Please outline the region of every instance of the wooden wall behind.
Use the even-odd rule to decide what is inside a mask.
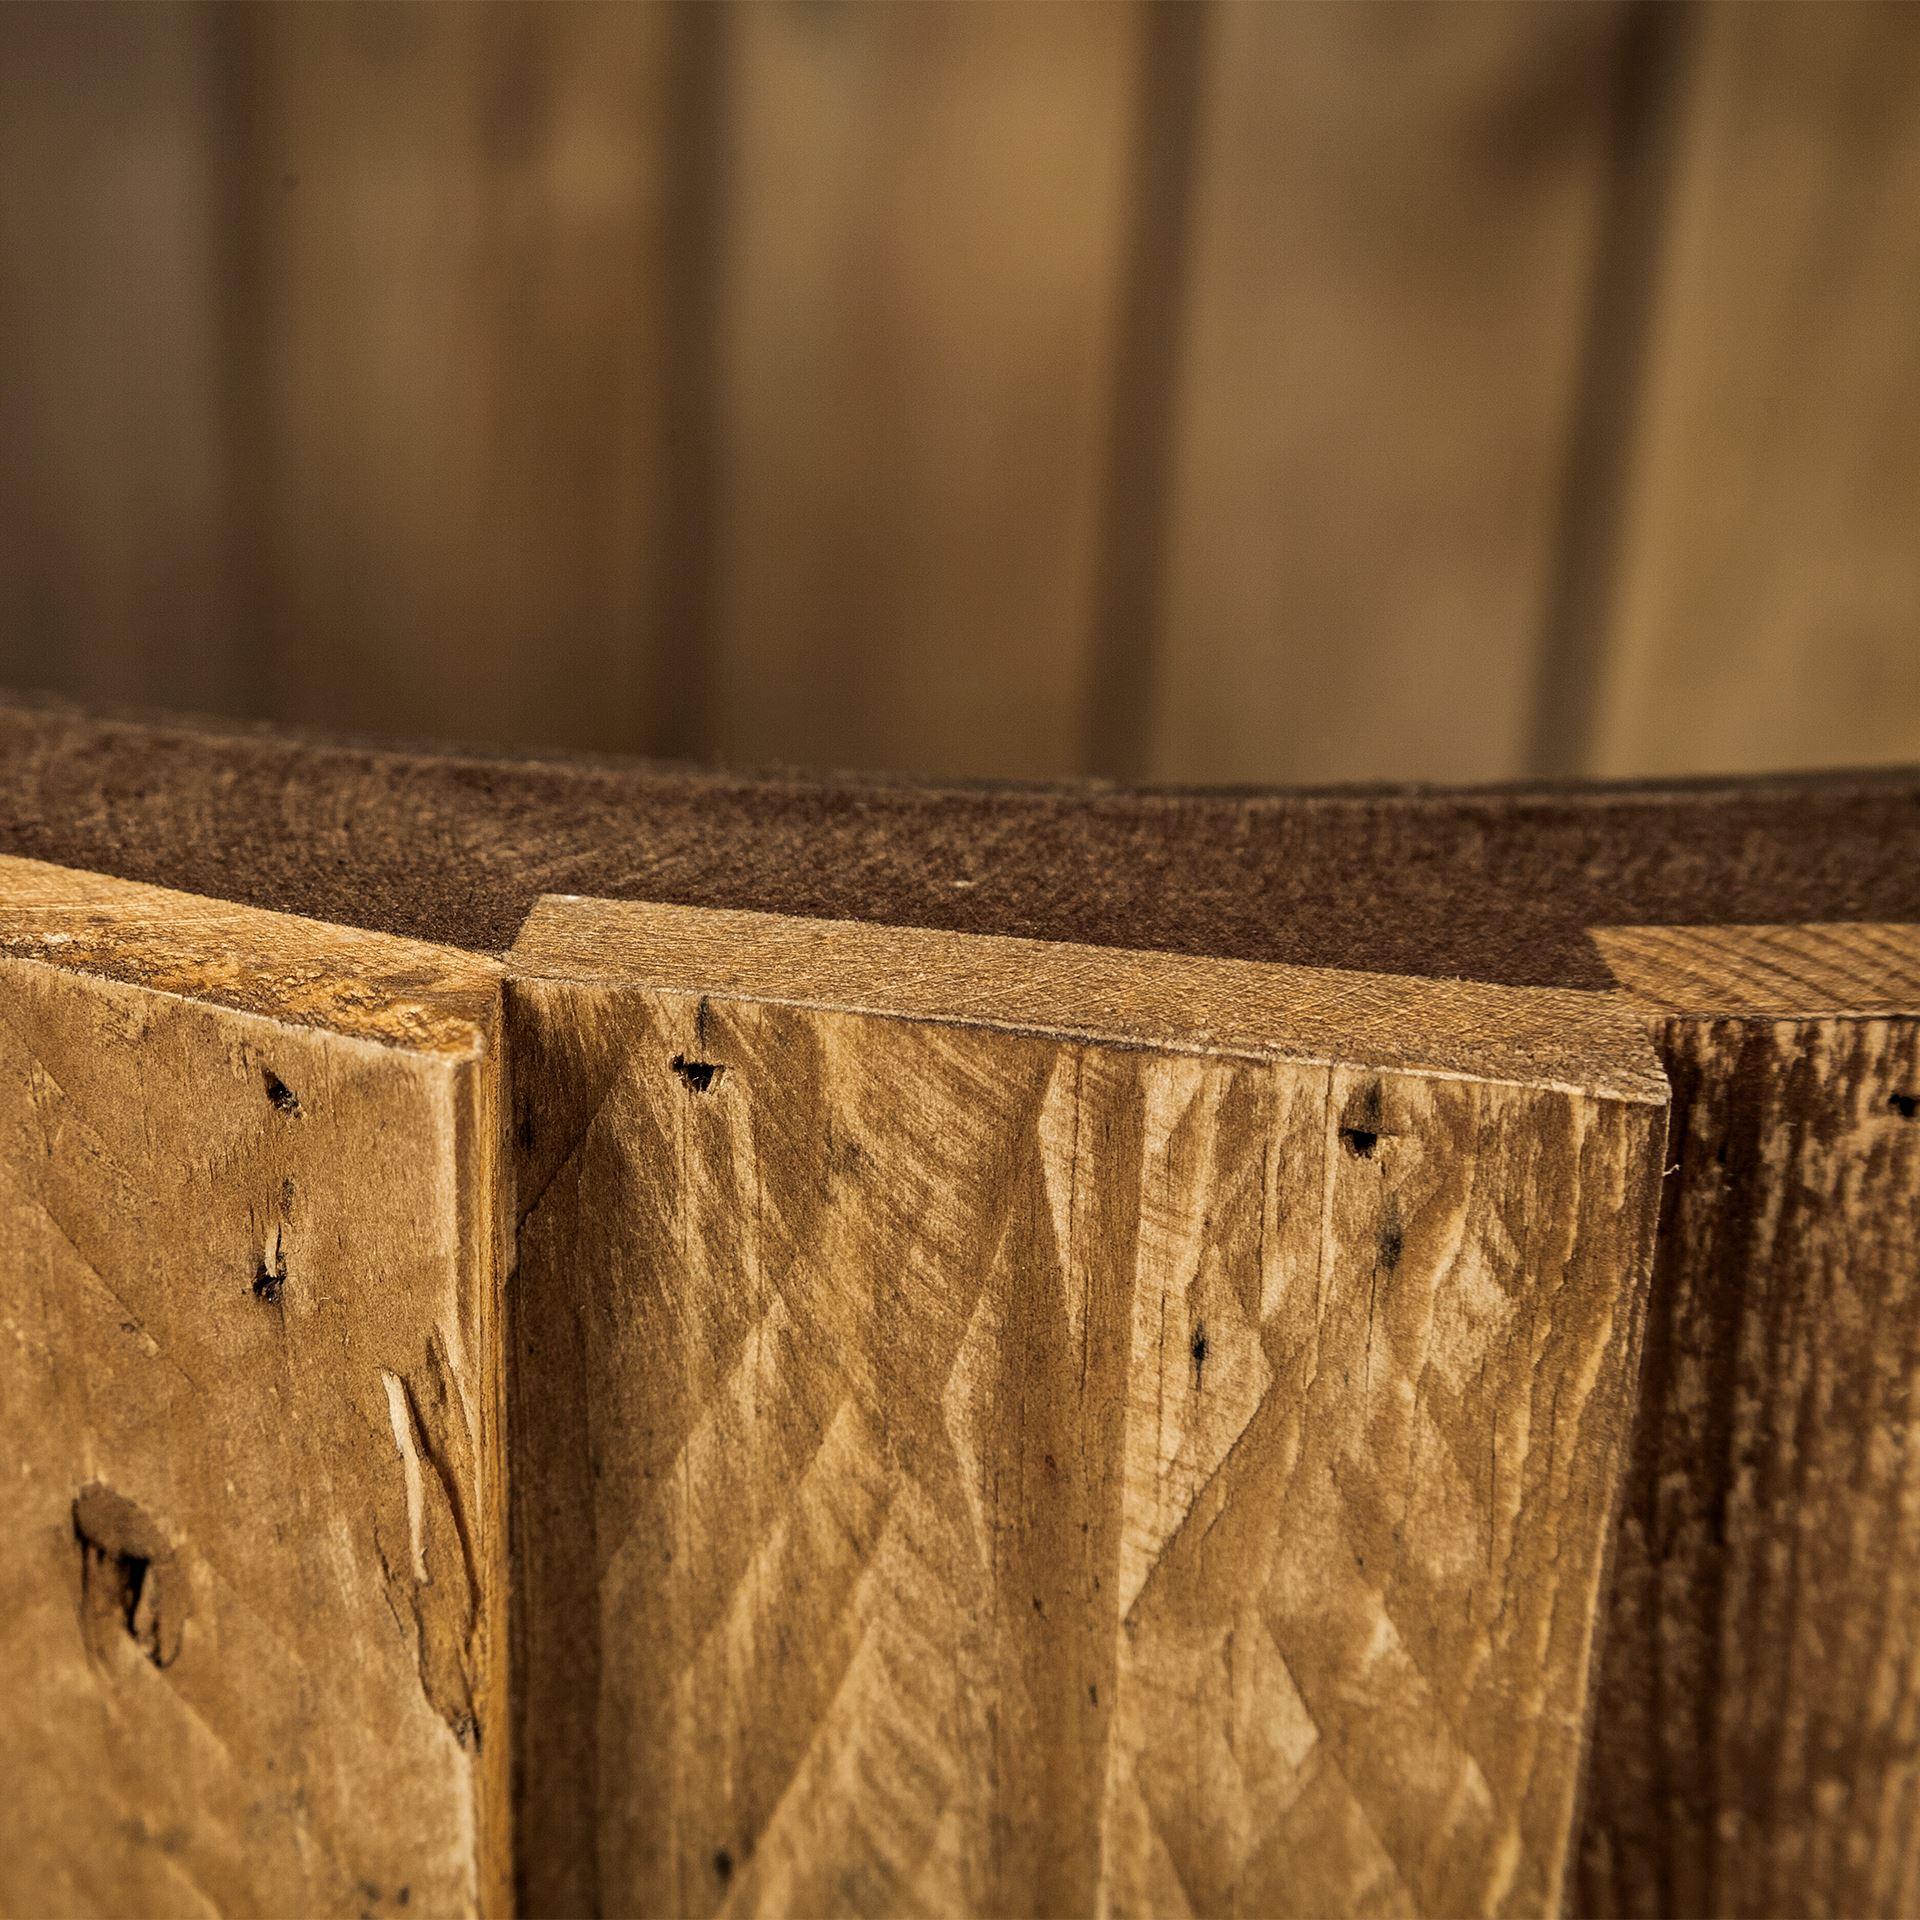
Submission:
[[[1679,770],[1920,757],[1920,7],[1303,5],[752,0],[736,6],[9,5],[0,9],[0,682],[338,726],[548,745],[980,774],[1265,781]]]

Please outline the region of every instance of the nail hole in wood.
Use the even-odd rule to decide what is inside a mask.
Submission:
[[[1344,1124],[1339,1129],[1342,1145],[1353,1157],[1364,1159],[1372,1157],[1383,1129],[1382,1088],[1377,1080],[1364,1085],[1347,1107]]]
[[[262,1068],[262,1076],[266,1095],[275,1110],[289,1118],[301,1118],[302,1110],[300,1100],[293,1090],[270,1068]]]
[[[670,1062],[672,1070],[695,1094],[708,1093],[724,1071],[724,1067],[720,1064],[689,1059],[683,1055],[676,1054]]]

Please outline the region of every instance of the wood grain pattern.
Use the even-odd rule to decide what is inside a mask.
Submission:
[[[750,5],[728,15],[728,167],[718,403],[720,501],[714,567],[714,749],[727,758],[1008,776],[1077,771],[1091,669],[1102,499],[1127,222],[1131,124],[1145,9],[1132,3],[980,7],[943,0],[916,8]]]
[[[0,1392],[9,1446],[0,1488],[0,1695],[8,1703],[0,1775],[0,1911],[83,1915],[504,1914],[507,1860],[502,1428],[499,1409],[498,990],[491,965],[462,955],[10,860],[0,864]]]
[[[1785,1019],[1817,1015],[1858,1018],[1909,1015],[1920,1002],[1920,951],[1912,925],[1838,921],[1815,925],[1638,926],[1599,928],[1592,935],[1614,977],[1642,1004],[1669,1014]]]
[[[1911,1628],[1920,1599],[1920,1459],[1914,1444],[1920,1332],[1920,930],[1873,927],[1608,930],[1597,936],[1612,965],[1650,1011],[1675,1097],[1634,1462],[1620,1529],[1580,1870],[1582,1913],[1901,1916],[1920,1907],[1920,1645]]]
[[[511,952],[515,962],[577,980],[631,984],[638,973],[660,986],[849,1011],[1209,1054],[1268,1054],[1281,1030],[1289,1057],[1536,1084],[1657,1102],[1665,1086],[1646,1048],[1624,1043],[1620,1013],[1603,995],[1562,989],[1491,986],[1479,982],[1086,946],[1059,940],[969,937],[945,931],[728,910],[549,896],[535,903]]]
[[[254,690],[252,647],[243,623],[231,516],[233,476],[226,430],[224,273],[227,241],[221,192],[218,54],[206,15],[183,6],[28,4],[0,8],[0,544],[0,677],[86,697],[250,712]]]
[[[1858,763],[1920,754],[1915,555],[1920,29],[1910,5],[1504,8],[1089,4],[434,5],[12,3],[0,26],[0,677],[99,698],[482,740],[965,773],[1304,780]]]
[[[1912,612],[1920,600],[1920,328],[1920,11],[1893,3],[1816,8],[1713,2],[1701,15],[1635,435],[1590,772],[1651,773],[1875,762],[1920,753],[1920,664]]]
[[[527,1912],[1534,1913],[1553,1905],[1566,1857],[1601,1576],[1629,1410],[1665,1098],[1636,1024],[1588,996],[1579,1085],[1514,1075],[1499,1020],[1432,987],[1434,1019],[1355,987],[1340,1060],[1323,1059],[1303,970],[1185,968],[1185,999],[1162,999],[1144,959],[957,936],[630,907],[547,901],[516,945],[507,992],[519,1177],[515,1504],[524,1903]],[[1434,1030],[1488,1049],[1489,1075],[1405,1065]],[[939,1012],[943,965],[978,996]],[[1131,964],[1144,984],[1129,1009],[1111,990]]]
[[[213,727],[107,719],[0,699],[0,850],[346,924],[493,953],[507,949],[542,892],[638,899],[1390,974],[1604,990],[1615,984],[1586,931],[1597,924],[1920,921],[1920,769],[1654,787],[1562,786],[1490,793],[1395,789],[1342,793],[1114,791],[1100,787],[961,789],[870,779],[711,775],[674,767],[480,758]]]
[[[671,13],[665,7],[317,5],[215,9],[242,102],[227,161],[240,191],[235,242],[245,273],[232,292],[248,357],[233,369],[251,494],[244,531],[256,551],[270,710],[314,722],[598,748],[654,740],[659,723],[659,604],[668,416],[665,290],[675,274],[663,187]]]
[[[1184,362],[1170,486],[1168,562],[1149,772],[1176,779],[1500,778],[1524,766],[1532,682],[1555,556],[1554,500],[1571,427],[1608,173],[1615,54],[1624,8],[1297,7],[1221,5],[1210,38]]]

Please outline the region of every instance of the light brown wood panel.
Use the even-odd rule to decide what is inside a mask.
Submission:
[[[491,964],[419,945],[8,859],[0,862],[0,1397],[8,1445],[0,1489],[0,1665],[0,1909],[20,1915],[504,1914],[507,1873],[504,1591],[498,988]]]
[[[249,710],[254,692],[247,635],[240,630],[228,526],[229,471],[223,417],[221,277],[225,237],[217,149],[220,72],[206,17],[189,7],[13,5],[0,8],[0,669],[8,683],[118,700]]]
[[[1920,932],[1913,926],[1607,930],[1598,937],[1621,982],[1650,1009],[1674,1092],[1674,1115],[1633,1464],[1619,1535],[1581,1862],[1579,1911],[1594,1915],[1911,1915],[1920,1898],[1920,1451],[1914,1444],[1920,1344]]]
[[[1906,5],[1760,6],[1714,3],[1701,20],[1654,313],[1590,764],[1593,771],[1639,773],[1887,761],[1920,756],[1920,264],[1920,11]]]
[[[1179,779],[1490,778],[1524,770],[1540,630],[1551,592],[1561,483],[1610,163],[1621,8],[1293,7],[1222,4],[1210,34],[1149,770]]]
[[[223,11],[242,104],[230,159],[246,183],[247,325],[259,346],[249,416],[264,597],[260,619],[276,712],[331,724],[576,746],[642,747],[659,728],[660,496],[675,450],[666,446],[666,292],[674,272],[664,194],[672,36],[685,16],[670,9],[620,6],[327,6]]]
[[[942,0],[931,6],[749,5],[727,15],[727,149],[715,516],[712,744],[727,758],[1029,776],[1075,771],[1082,751],[1098,579],[1100,522],[1143,13],[1136,5],[973,6]]]
[[[1639,1026],[1605,996],[1398,980],[946,934],[568,899],[542,902],[512,953],[507,991],[520,1221],[515,1303],[516,1589],[524,1910],[543,1913],[1544,1913],[1566,1864],[1599,1595],[1631,1405],[1666,1095]]]

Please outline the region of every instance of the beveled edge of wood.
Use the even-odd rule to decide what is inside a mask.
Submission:
[[[1766,1018],[1899,1016],[1920,1013],[1920,926],[1882,923],[1828,923],[1805,925],[1686,926],[1618,926],[1592,929],[1594,944],[1622,987],[1642,1004],[1681,1015]]]
[[[474,1057],[494,1045],[501,966],[485,957],[380,933],[334,925],[17,857],[0,856],[0,960],[39,964],[368,1043],[449,1057]]]
[[[536,903],[507,959],[509,978],[629,985],[1167,1051],[1366,1066],[1549,1088],[1664,1106],[1669,1089],[1640,1018],[1623,995],[1378,974],[728,910],[547,894]]]

